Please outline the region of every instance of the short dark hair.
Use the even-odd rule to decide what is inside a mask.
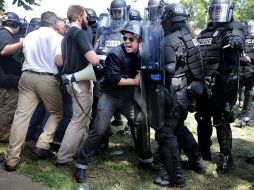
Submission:
[[[54,12],[50,11],[47,11],[41,14],[41,26],[51,26],[55,24],[58,18],[57,16]]]

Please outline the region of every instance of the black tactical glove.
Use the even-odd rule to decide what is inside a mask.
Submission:
[[[238,36],[232,36],[234,37],[230,37],[229,40],[229,44],[231,48],[240,50],[244,49],[244,42],[242,38]]]
[[[104,74],[105,74],[105,70],[102,64],[99,63],[99,64],[93,66],[93,67],[97,80],[101,80],[99,79],[103,78]]]
[[[187,90],[190,95],[195,97],[200,96],[202,95],[204,87],[204,84],[202,82],[198,81],[193,81],[187,88]]]

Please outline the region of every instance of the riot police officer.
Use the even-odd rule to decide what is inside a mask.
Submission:
[[[91,39],[93,46],[95,43],[95,39],[97,28],[97,24],[98,18],[96,13],[94,9],[90,8],[85,8],[86,11],[88,16],[88,27],[89,25],[88,32],[90,36],[91,34]]]
[[[217,131],[217,136],[220,148],[220,160],[216,170],[224,172],[229,170],[233,167],[232,148],[232,134],[230,126],[230,123],[234,121],[233,105],[234,105],[237,99],[237,94],[239,74],[239,61],[240,53],[244,47],[245,33],[243,25],[239,22],[233,20],[233,6],[231,0],[213,0],[209,6],[208,15],[208,21],[207,28],[202,31],[198,37],[198,40],[201,46],[203,60],[204,62],[205,84],[205,90],[201,98],[198,99],[197,104],[197,109],[195,117],[197,121],[198,125],[197,129],[199,146],[203,159],[210,160],[212,159],[210,149],[212,143],[211,138],[213,126]]]
[[[237,119],[234,123],[235,126],[243,127],[244,126],[254,126],[254,109],[253,98],[254,72],[253,68],[254,64],[254,20],[249,20],[245,22],[246,37],[245,44],[244,53],[240,60],[241,61],[240,74],[240,83],[243,90],[244,88],[244,100],[243,107],[240,114],[240,118]]]
[[[125,0],[113,0],[110,5],[109,11],[110,21],[110,26],[113,31],[116,30],[118,30],[119,33],[119,29],[123,29],[123,28],[126,24],[128,20],[128,12],[130,8],[129,4],[128,7]]]
[[[168,67],[165,68],[173,74],[171,81],[172,85],[175,87],[176,93],[176,109],[174,117],[170,118],[171,122],[176,124],[175,132],[180,146],[184,151],[189,161],[182,162],[183,166],[188,169],[192,169],[199,173],[204,173],[205,171],[202,158],[196,141],[193,135],[184,124],[188,114],[188,111],[192,112],[195,111],[195,99],[201,95],[203,90],[204,77],[203,70],[203,62],[200,47],[198,44],[186,22],[189,16],[185,7],[181,4],[171,4],[164,7],[165,10],[162,16],[162,25],[167,36],[169,37],[165,38],[172,42],[171,43],[166,54],[171,58],[168,58]],[[173,69],[171,65],[175,65]]]
[[[203,87],[203,81],[202,60],[198,44],[193,40],[193,36],[185,21],[187,20],[188,16],[186,8],[181,4],[169,4],[164,6],[161,18],[161,22],[164,32],[164,61],[165,83],[164,96],[167,97],[171,96],[171,100],[165,100],[166,105],[164,118],[165,120],[163,125],[156,129],[156,133],[155,137],[159,145],[160,152],[162,159],[164,162],[167,173],[167,177],[159,177],[155,179],[155,183],[162,186],[174,186],[181,187],[185,186],[185,181],[181,169],[180,154],[178,148],[178,142],[180,143],[180,147],[183,148],[195,170],[200,172],[204,172],[203,162],[199,153],[197,144],[189,130],[184,125],[184,121],[187,116],[190,103],[188,93],[193,96],[201,94]],[[169,90],[170,95],[166,95]],[[150,18],[156,19],[150,15]],[[189,87],[187,92],[187,86]]]
[[[248,109],[248,111],[246,117],[247,118],[245,122],[246,122],[248,126],[254,126],[254,107],[252,98],[253,98],[252,90],[254,82],[253,80],[253,76],[254,72],[252,68],[253,68],[254,60],[254,22],[253,20],[249,20],[245,22],[246,36],[245,44],[245,48],[243,60],[245,64],[245,68],[246,66],[247,68],[245,73],[242,73],[246,75],[241,76],[242,83],[243,82],[247,82],[247,85],[246,85],[249,90],[249,95],[245,93],[246,94],[244,98],[246,98],[247,100],[244,99],[244,101]],[[246,158],[246,162],[254,164],[254,155],[250,156],[247,156]],[[249,106],[247,103],[248,101],[250,104]],[[252,184],[253,184],[254,187],[254,181]]]

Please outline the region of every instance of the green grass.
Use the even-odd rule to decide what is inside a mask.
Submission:
[[[110,148],[109,153],[103,156],[99,156],[94,158],[89,166],[87,174],[87,184],[90,190],[165,190],[169,188],[161,188],[153,184],[153,179],[160,174],[142,170],[137,167],[138,157],[134,151],[131,136],[122,136],[115,133],[121,128],[114,127],[114,134],[110,140]],[[230,189],[235,190],[250,190],[250,182],[254,180],[254,165],[248,164],[245,163],[245,155],[254,154],[254,128],[237,128],[233,127],[233,153],[235,164],[235,168],[229,173],[225,174],[221,174],[217,177],[214,176],[219,149],[216,136],[215,137],[216,131],[214,128],[212,149],[213,162],[204,162],[207,169],[206,174],[201,175],[191,171],[184,170],[184,174],[187,180],[187,187],[183,189],[204,190],[226,190]],[[73,168],[69,167],[64,167],[58,168],[54,165],[55,161],[55,158],[48,160],[41,161],[36,159],[28,148],[24,148],[22,152],[20,165],[17,172],[29,177],[34,181],[39,182],[54,190],[77,190],[79,186],[72,178]],[[196,124],[192,114],[191,114],[186,122],[186,124],[196,137]],[[116,156],[109,154],[113,151],[119,149],[124,149],[124,154]],[[153,149],[157,148],[153,133],[151,136],[151,144]],[[5,153],[7,144],[0,144],[0,153]]]

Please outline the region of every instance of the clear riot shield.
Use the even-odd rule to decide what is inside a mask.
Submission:
[[[112,30],[108,29],[104,31],[103,32],[97,41],[95,45],[95,51],[99,60],[100,63],[104,68],[105,64],[105,60],[109,52],[112,48],[117,46],[123,43],[123,36],[120,32],[113,33]]]
[[[98,22],[98,27],[108,27],[109,23],[109,17],[108,13],[103,13],[99,15]]]
[[[142,78],[141,85],[141,97],[142,101],[141,106],[146,116],[147,122],[150,127],[157,129],[161,128],[164,124],[164,108],[165,104],[164,93],[164,85],[165,81],[164,72],[164,59],[163,36],[164,34],[163,29],[158,22],[151,22],[149,21],[144,24],[143,31],[142,39],[143,39],[142,45],[142,49],[141,80]]]
[[[103,31],[109,27],[109,14],[107,13],[101,13],[99,16],[98,21],[98,25],[96,31],[96,38],[98,39],[103,32]]]

